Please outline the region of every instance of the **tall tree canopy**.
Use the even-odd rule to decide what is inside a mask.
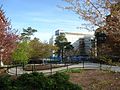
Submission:
[[[10,58],[12,53],[16,47],[16,41],[18,40],[18,36],[16,35],[16,31],[14,31],[14,30],[10,28],[10,26],[11,28],[10,23],[6,17],[5,18],[4,12],[0,7],[0,49],[3,49],[3,52],[1,52],[3,56],[3,62],[9,62]]]
[[[67,52],[72,49],[73,49],[73,45],[72,47],[71,42],[68,42],[66,36],[65,38],[65,34],[60,34],[60,35],[56,37],[55,41],[55,45],[59,48],[57,52],[58,56],[59,57],[62,53],[63,49],[67,51]],[[63,53],[64,53],[64,52],[63,51]],[[66,52],[66,54],[67,54],[67,53]]]
[[[20,36],[21,40],[18,42],[17,43],[17,47],[13,53],[12,56],[13,61],[17,63],[27,63],[30,59],[30,52],[33,47],[30,47],[29,43],[30,41],[31,36],[36,32],[38,31],[36,29],[32,29],[31,27],[26,28],[28,29],[23,29],[23,31]]]
[[[93,24],[100,27],[104,25],[105,25],[106,20],[106,16],[110,14],[111,6],[113,4],[119,2],[119,0],[64,0],[67,4],[68,2],[67,6],[64,6],[61,8],[65,9],[70,10],[74,12],[80,16],[80,18],[84,19],[85,20],[89,21]]]
[[[67,6],[64,6],[61,8],[66,9],[72,11],[79,15],[80,17],[81,18],[85,20],[90,22],[90,24],[84,24],[84,27],[89,30],[94,29],[90,27],[93,27],[91,26],[95,27],[97,26],[98,30],[97,28],[96,32],[103,32],[105,33],[107,37],[106,42],[104,45],[102,44],[99,45],[101,49],[100,51],[104,52],[108,55],[112,54],[117,55],[119,55],[120,49],[119,51],[120,45],[120,32],[119,34],[120,30],[120,0],[64,0],[67,4]]]
[[[40,42],[38,38],[35,38],[29,42],[29,45],[31,49],[29,53],[30,54],[30,58],[36,59],[43,58],[47,58],[51,56],[51,51],[58,49],[56,47],[51,45],[47,43]]]
[[[104,48],[104,53],[106,53],[106,52],[110,55],[115,55],[120,56],[119,54],[120,52],[119,47],[120,49],[120,3],[116,3],[118,4],[113,4],[111,7],[111,14],[106,17],[106,25],[105,25],[102,27],[97,29],[96,32],[96,33],[103,32],[106,34],[107,38],[105,44],[104,42],[104,46],[107,46],[105,47]],[[101,43],[99,46],[100,48]]]
[[[29,41],[31,37],[30,36],[34,34],[36,31],[37,33],[37,30],[30,27],[29,27],[26,29],[23,28],[23,33],[21,33],[21,39],[23,39],[25,41]]]

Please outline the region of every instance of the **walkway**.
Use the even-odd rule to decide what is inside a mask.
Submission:
[[[76,64],[68,66],[68,68],[83,68],[84,67],[84,69],[100,69],[100,64],[96,63],[84,63],[84,65],[81,63],[80,64]],[[17,67],[17,69],[16,71],[16,67],[8,69],[7,73],[8,71],[8,74],[12,75],[16,75],[16,72],[18,76],[19,75],[25,73],[32,73],[32,71],[25,71],[21,68],[23,67]],[[101,69],[105,70],[109,70],[108,69],[115,72],[120,72],[120,67],[119,66],[115,66],[105,65],[102,64]],[[64,70],[62,69],[67,69],[67,65],[66,67],[54,68],[52,69],[52,73],[55,73],[57,71]],[[51,72],[51,70],[50,69],[46,70],[41,70],[36,72],[41,72],[46,74],[50,74]]]

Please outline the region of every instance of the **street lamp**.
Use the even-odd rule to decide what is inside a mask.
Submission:
[[[0,50],[0,67],[4,65],[3,64],[2,59],[3,61],[3,55],[4,49],[1,45]]]

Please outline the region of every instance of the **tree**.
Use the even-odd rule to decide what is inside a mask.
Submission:
[[[43,49],[43,46],[40,42],[38,38],[35,38],[29,42],[29,45],[31,49],[30,52],[30,58],[34,58],[37,59],[42,57],[43,55],[42,51],[41,53],[42,50],[40,49]]]
[[[69,52],[69,51],[73,49],[73,45],[72,47],[71,42],[68,42],[65,36],[65,34],[60,34],[60,35],[56,37],[55,41],[55,45],[59,48],[57,52],[59,58],[61,55],[62,59],[62,61],[64,56],[68,56]]]
[[[19,42],[16,49],[15,50],[12,55],[12,58],[15,63],[24,63],[24,64],[28,62],[29,58],[29,51],[30,49],[28,43],[24,41],[25,42]]]
[[[64,54],[66,58],[69,59],[70,56],[72,56],[74,52],[74,48],[71,44],[71,42],[67,42],[66,46],[65,47]],[[68,57],[68,58],[67,58],[67,57]]]
[[[11,28],[10,23],[6,17],[5,18],[4,12],[0,7],[0,45],[1,51],[3,48],[3,52],[0,52],[2,58],[4,63],[10,62],[10,58],[12,53],[16,47],[16,42],[18,39],[18,35],[16,35],[16,30],[11,29],[10,26]]]
[[[80,16],[80,18],[81,18],[88,21],[92,24],[96,26],[100,27],[104,25],[105,25],[106,20],[106,16],[110,13],[111,7],[112,4],[116,2],[116,3],[120,1],[118,0],[63,0],[69,4],[68,6],[62,7],[60,5],[61,8],[73,11],[74,12]]]
[[[56,47],[48,44],[49,43],[44,43],[40,42],[38,38],[35,38],[29,42],[29,45],[31,49],[29,53],[30,53],[30,58],[35,59],[43,58],[47,58],[51,56],[51,51],[56,49]]]
[[[19,63],[24,63],[24,64],[28,62],[29,61],[30,53],[29,53],[31,49],[29,46],[29,42],[27,41],[30,41],[30,37],[34,34],[33,33],[37,32],[37,30],[33,29],[30,27],[26,28],[28,29],[23,29],[23,33],[20,34],[22,35],[18,36],[21,38],[20,41],[17,42],[17,47],[15,51],[14,51],[12,55],[12,60],[13,58],[14,62]]]
[[[26,29],[23,28],[23,33],[21,33],[21,39],[23,39],[25,41],[29,41],[30,40],[30,36],[34,34],[36,31],[37,33],[37,30],[30,27],[29,27]]]
[[[96,32],[97,33],[104,32],[105,33],[107,37],[105,43],[102,45],[101,46],[102,46],[104,47],[104,52],[105,53],[109,55],[109,56],[113,55],[111,56],[120,56],[119,54],[120,52],[119,47],[120,49],[120,32],[119,34],[120,30],[120,3],[116,3],[118,4],[113,4],[111,7],[111,14],[106,17],[106,25],[105,25],[102,27],[97,29]],[[107,47],[105,47],[103,46],[105,46]],[[99,46],[100,47],[100,44]]]
[[[116,32],[119,31],[120,26],[119,24],[120,20],[119,22],[120,15],[119,14],[120,12],[119,7],[120,7],[119,5],[120,1],[118,0],[63,0],[69,4],[69,5],[61,8],[65,9],[70,10],[76,13],[77,14],[83,19],[90,22],[89,24],[87,23],[88,24],[83,24],[85,25],[85,29],[91,30],[92,28],[90,27],[103,28],[104,26],[105,33],[111,35],[110,37],[117,36],[112,34],[114,33],[112,32]],[[115,27],[112,26],[116,25],[115,26]],[[114,28],[118,27],[117,28],[117,29]],[[106,25],[107,23],[107,27]]]
[[[120,49],[119,51],[120,45],[120,32],[119,34],[120,30],[120,1],[118,0],[63,0],[69,4],[66,5],[69,5],[61,8],[65,9],[75,12],[77,14],[83,19],[89,22],[90,23],[84,24],[85,29],[89,30],[93,29],[92,27],[98,28],[96,29],[98,30],[94,29],[95,33],[100,32],[104,32],[107,37],[106,41],[105,42],[105,43],[100,44],[98,48],[99,48],[99,54],[103,54],[102,53],[106,55],[115,55],[119,56]]]
[[[59,48],[57,52],[58,56],[59,58],[60,56],[62,53],[61,53],[63,49],[64,48],[67,41],[67,39],[66,39],[64,34],[60,34],[60,35],[56,37],[55,41],[55,45]]]
[[[84,39],[80,39],[79,52],[80,55],[86,55],[85,47],[85,43]]]
[[[97,55],[95,56],[99,57],[103,55],[106,55],[106,52],[108,52],[107,47],[105,44],[107,38],[106,34],[102,31],[98,31],[100,32],[95,32],[95,36],[94,45],[95,43],[97,44],[93,47],[96,48],[96,53]]]
[[[23,29],[23,33],[21,33],[20,37],[19,35],[20,39],[17,43],[17,47],[13,53],[12,56],[13,61],[17,63],[24,63],[24,64],[28,62],[29,60],[29,56],[30,58],[29,52],[32,48],[29,47],[29,42],[27,42],[31,40],[30,39],[31,35],[32,35],[36,32],[38,31],[34,29],[33,29],[30,27],[26,28],[28,29]]]

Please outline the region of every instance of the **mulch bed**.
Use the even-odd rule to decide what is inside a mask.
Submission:
[[[24,70],[28,71],[32,71],[33,69],[36,70],[45,70],[53,68],[57,68],[65,66],[66,65],[53,64],[52,65],[48,64],[44,65],[45,64],[35,65],[34,67],[34,63],[33,65],[28,65],[24,67]]]
[[[84,70],[80,73],[69,73],[70,75],[70,81],[74,83],[82,86],[83,88],[83,90],[120,90],[120,73],[111,72],[107,71],[97,70]]]

